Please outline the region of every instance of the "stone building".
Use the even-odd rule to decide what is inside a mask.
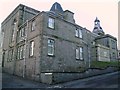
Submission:
[[[3,34],[1,30],[0,31],[0,68],[2,65],[2,48],[3,38]]]
[[[91,62],[94,61],[108,61],[106,62],[115,61],[117,58],[117,39],[109,34],[105,34],[101,26],[100,27],[100,22],[97,17],[94,22],[95,22],[95,26],[94,27],[93,32],[91,32],[85,28],[75,23],[74,17],[74,13],[68,10],[63,11],[63,10],[60,4],[56,2],[52,6],[50,10],[51,11],[42,11],[42,12],[20,4],[2,23],[2,29],[4,33],[3,44],[3,68],[6,72],[27,78],[45,83],[51,83],[55,81],[55,77],[59,76],[60,75],[65,76],[66,74],[75,73],[79,73],[86,69],[90,68],[91,66]]]
[[[120,50],[118,50],[118,59],[120,62]]]

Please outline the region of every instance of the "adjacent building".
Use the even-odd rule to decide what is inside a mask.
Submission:
[[[120,0],[118,3],[118,51],[119,53],[118,54],[119,58],[118,58],[120,61],[120,24],[119,26],[120,22],[120,15],[119,17],[120,13]]]
[[[2,48],[3,38],[3,34],[1,30],[0,31],[0,68],[2,65]]]
[[[64,75],[67,73],[78,73],[82,71],[91,67],[91,62],[94,61],[103,61],[107,62],[116,61],[117,59],[117,39],[109,34],[105,34],[101,26],[100,25],[100,21],[97,17],[94,22],[95,26],[94,27],[93,32],[91,32],[85,28],[75,23],[74,14],[74,13],[68,10],[64,11],[59,3],[55,2],[52,6],[50,10],[51,11],[43,11],[41,12],[21,4],[2,22],[2,29],[4,33],[3,44],[3,65],[4,71],[20,76],[28,78],[34,80],[47,83],[51,83],[53,82],[52,77],[53,79],[54,74],[59,74]]]

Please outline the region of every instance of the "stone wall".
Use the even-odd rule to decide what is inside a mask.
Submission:
[[[117,71],[117,68],[110,67],[106,69],[101,70],[103,69],[99,70],[101,69],[88,69],[87,71],[79,73],[53,73],[53,77],[51,78],[53,78],[53,82],[51,83],[57,83],[70,81],[78,79],[80,79],[93,76],[101,74],[109,73],[112,72]]]

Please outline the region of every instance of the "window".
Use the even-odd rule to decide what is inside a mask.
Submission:
[[[11,37],[11,41],[14,41],[15,37],[15,33],[16,27],[16,22],[13,23],[13,28]]]
[[[92,45],[95,45],[95,41],[94,42],[93,40]]]
[[[49,17],[48,22],[48,27],[54,29],[55,22],[54,19]]]
[[[75,36],[78,37],[79,37],[79,30],[77,28],[75,31]]]
[[[19,35],[19,39],[21,36],[21,28],[18,33]]]
[[[80,60],[83,60],[83,49],[84,48],[80,47]]]
[[[79,29],[79,38],[82,38],[82,31],[83,30]]]
[[[111,40],[112,45],[112,49],[115,49],[116,45],[114,40]]]
[[[26,34],[26,31],[27,27],[25,26],[18,29],[20,30],[17,32],[18,38],[17,36],[17,40],[20,40],[22,36],[23,38]]]
[[[25,28],[21,28],[21,37],[25,36]]]
[[[112,58],[116,58],[116,56],[114,52],[112,54]]]
[[[13,49],[11,49],[10,51],[9,49],[8,56],[8,60],[11,61],[14,59],[13,53]]]
[[[23,59],[24,57],[24,46],[23,44],[20,48],[20,59]]]
[[[26,37],[27,33],[27,25],[25,25],[24,28],[24,34]]]
[[[35,29],[35,20],[32,21],[31,31],[34,31]]]
[[[79,48],[77,48],[76,51],[76,59],[79,59]]]
[[[48,39],[48,55],[49,55],[53,56],[54,54],[54,40],[50,39]]]
[[[77,49],[76,47],[76,59],[78,59],[83,60],[83,48],[82,47],[78,47]]]
[[[23,59],[24,57],[24,53],[25,55],[24,50],[24,45],[20,46],[17,48],[17,59]]]
[[[81,38],[82,38],[82,30],[80,29],[76,29],[75,32],[75,36]]]
[[[18,47],[17,50],[17,59],[20,59],[20,47]]]
[[[22,48],[22,58],[25,58],[25,45],[23,45]]]
[[[33,56],[34,54],[34,41],[31,41],[30,44],[30,56]]]
[[[107,57],[107,52],[104,52],[104,57]]]

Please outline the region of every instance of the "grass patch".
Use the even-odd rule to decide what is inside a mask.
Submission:
[[[97,68],[104,69],[108,67],[115,67],[120,68],[120,62],[116,61],[107,62],[99,61],[92,61],[91,64],[91,68]]]

